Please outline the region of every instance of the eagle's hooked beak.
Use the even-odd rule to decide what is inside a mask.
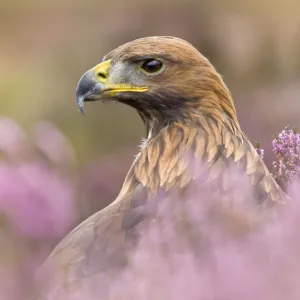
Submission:
[[[77,85],[76,91],[76,95],[77,103],[79,109],[82,114],[84,113],[84,102],[87,101],[91,101],[98,95],[100,96],[103,89],[104,89],[104,85],[97,81],[95,76],[94,75],[93,69],[91,69],[84,74],[79,81]]]
[[[84,113],[84,101],[94,101],[99,100],[105,97],[107,98],[114,97],[117,93],[128,92],[144,92],[150,89],[147,87],[137,87],[122,83],[123,84],[109,83],[109,76],[111,65],[111,60],[106,60],[88,71],[81,77],[77,85],[76,91],[76,95],[77,103],[79,109],[82,114]]]

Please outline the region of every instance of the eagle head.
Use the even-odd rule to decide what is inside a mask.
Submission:
[[[78,107],[83,113],[84,101],[107,100],[115,100],[135,108],[149,129],[155,125],[158,130],[174,121],[185,120],[192,121],[196,114],[217,114],[220,118],[224,113],[237,123],[234,105],[229,91],[220,76],[210,62],[194,47],[189,43],[181,39],[173,37],[146,37],[129,42],[117,48],[106,55],[101,63],[86,72],[81,78],[77,86],[76,94]]]

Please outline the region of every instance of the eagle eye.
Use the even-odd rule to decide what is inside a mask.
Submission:
[[[162,61],[155,59],[148,59],[142,63],[141,68],[143,70],[147,73],[156,73],[162,69],[163,65]]]

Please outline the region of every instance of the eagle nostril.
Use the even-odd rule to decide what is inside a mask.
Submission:
[[[107,74],[106,74],[102,72],[98,72],[97,75],[97,77],[103,79],[107,79]]]

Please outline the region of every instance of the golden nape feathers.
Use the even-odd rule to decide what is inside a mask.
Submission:
[[[252,145],[240,128],[231,94],[220,76],[210,62],[186,41],[172,37],[148,37],[129,42],[112,51],[104,57],[103,62],[86,72],[79,81],[76,92],[77,102],[82,112],[85,101],[114,100],[129,105],[137,110],[147,130],[147,137],[127,175],[119,195],[108,207],[90,217],[71,232],[56,248],[43,265],[40,274],[47,274],[46,286],[43,290],[41,299],[67,299],[68,295],[81,293],[83,299],[93,287],[104,290],[109,288],[108,278],[114,277],[128,262],[128,252],[139,241],[139,225],[154,218],[158,203],[169,197],[175,191],[183,197],[193,190],[193,201],[205,202],[207,198],[220,199],[219,207],[233,199],[237,193],[235,189],[241,188],[242,181],[246,183],[245,191],[239,196],[246,205],[254,205],[257,213],[277,202],[284,202],[285,195],[276,183]],[[231,215],[229,207],[222,209],[225,215]],[[237,178],[231,175],[233,169],[239,174]],[[201,192],[197,194],[199,188],[204,189],[207,197]]]

